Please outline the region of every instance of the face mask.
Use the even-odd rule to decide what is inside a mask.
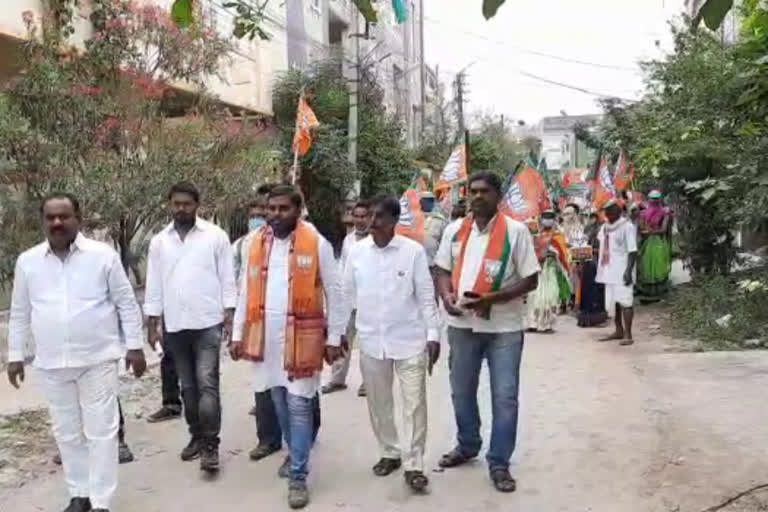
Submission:
[[[548,227],[546,228],[553,227],[555,222],[554,219],[542,219],[541,223],[543,227]]]
[[[265,224],[265,222],[264,218],[260,217],[256,217],[249,219],[248,224],[249,233],[257,229]]]

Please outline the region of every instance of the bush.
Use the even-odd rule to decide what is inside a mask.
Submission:
[[[699,276],[692,282],[676,289],[673,293],[671,316],[673,326],[680,334],[694,338],[700,342],[702,349],[732,350],[763,347],[768,341],[768,317],[765,313],[765,306],[768,301],[768,267],[725,276],[717,274]],[[730,319],[725,326],[718,325],[716,321],[730,314]],[[760,340],[759,344],[752,340]]]

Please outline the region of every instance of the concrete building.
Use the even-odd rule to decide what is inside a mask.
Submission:
[[[213,93],[225,104],[247,112],[272,115],[271,87],[277,75],[293,66],[302,67],[337,46],[343,48],[349,66],[348,75],[357,59],[355,40],[359,40],[360,60],[374,71],[383,85],[388,108],[403,119],[409,143],[414,144],[421,130],[420,121],[423,101],[422,40],[422,20],[419,0],[407,1],[408,20],[400,25],[396,22],[391,3],[379,1],[374,4],[379,14],[379,23],[368,27],[351,0],[273,0],[268,4],[264,28],[271,36],[270,41],[232,39],[234,12],[222,6],[227,0],[200,0],[201,14],[212,22],[216,31],[233,41],[234,48],[222,72],[222,79],[212,79],[208,85]],[[27,10],[38,20],[42,17],[43,0],[0,0],[0,81],[15,75],[23,65],[19,49],[20,43],[27,35],[22,15]],[[72,39],[75,44],[90,36],[90,0],[79,0],[74,23],[76,31]],[[168,9],[174,0],[138,0],[139,3],[151,3]],[[186,89],[186,84],[177,84],[178,89]],[[360,33],[367,37],[354,37]]]
[[[546,159],[548,170],[584,167],[590,164],[595,157],[594,151],[587,148],[585,144],[577,139],[573,130],[578,124],[586,127],[597,125],[603,116],[595,113],[588,115],[544,117],[538,125],[538,132],[542,145],[542,156]]]

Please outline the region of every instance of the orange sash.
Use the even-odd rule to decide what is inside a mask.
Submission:
[[[319,270],[319,237],[312,227],[299,220],[290,241],[289,293],[285,333],[284,367],[290,378],[303,378],[310,377],[322,369],[324,351],[327,338],[327,326],[324,314],[324,296]],[[270,255],[274,238],[272,229],[266,225],[256,235],[251,244],[247,269],[247,307],[243,354],[243,358],[257,362],[264,361],[265,351],[265,303]]]
[[[490,237],[479,273],[472,291],[480,295],[499,290],[504,277],[507,264],[511,254],[511,247],[507,226],[506,217],[500,212],[492,219],[489,228]],[[452,273],[452,281],[454,292],[458,293],[461,274],[463,270],[464,258],[469,237],[471,233],[474,219],[471,214],[465,218],[455,236],[453,241],[461,243],[457,261],[453,262]]]

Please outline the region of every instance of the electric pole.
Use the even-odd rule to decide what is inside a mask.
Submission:
[[[465,81],[466,77],[464,71],[457,73],[455,81],[456,96],[459,131],[460,137],[465,133],[464,105]]]
[[[348,80],[349,96],[348,144],[348,160],[352,166],[356,168],[357,164],[358,150],[358,137],[359,125],[358,121],[359,105],[359,95],[360,73],[360,38],[365,36],[360,31],[360,14],[355,10],[355,23],[354,33],[349,36],[353,39],[353,48],[352,63],[350,67],[350,76]],[[353,189],[353,193],[356,199],[359,198],[361,189],[361,181],[358,177],[355,181]]]
[[[419,129],[420,138],[423,139],[425,127],[426,94],[426,73],[425,54],[424,31],[424,0],[419,0],[419,32],[420,40],[419,44],[420,56],[420,100],[421,104],[420,119],[420,131]]]

